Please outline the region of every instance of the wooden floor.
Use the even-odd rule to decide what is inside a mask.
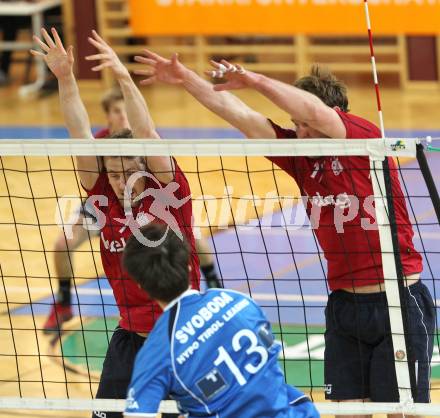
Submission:
[[[381,93],[382,103],[385,125],[387,129],[440,129],[440,90],[425,90],[405,91],[393,88],[382,88]],[[143,89],[154,120],[158,126],[167,127],[197,127],[228,126],[228,124],[197,103],[192,97],[179,88],[162,85],[158,85]],[[43,99],[20,99],[17,94],[17,85],[0,89],[0,125],[37,125],[41,126],[60,125],[64,122],[58,108],[58,99],[56,94]],[[353,88],[349,87],[350,112],[363,116],[373,122],[378,123],[376,99],[373,87]],[[105,120],[99,104],[103,88],[97,83],[82,82],[81,87],[81,93],[93,125],[104,124]],[[236,94],[253,108],[280,123],[286,125],[290,123],[289,117],[256,92],[250,91],[241,91]]]
[[[35,203],[22,197],[54,196],[65,194],[78,194],[78,186],[73,173],[60,174],[54,187],[48,170],[48,160],[43,158],[28,160],[28,170],[36,170],[28,177],[24,172],[24,162],[23,158],[3,158],[3,169],[19,169],[23,172],[11,171],[0,177],[0,213],[1,219],[0,232],[3,239],[0,255],[3,283],[0,287],[0,353],[0,396],[19,396],[18,384],[4,382],[17,379],[17,368],[22,378],[40,380],[42,372],[46,380],[62,380],[65,372],[53,362],[46,358],[31,357],[36,353],[50,353],[50,347],[47,339],[37,332],[28,330],[40,326],[45,318],[18,316],[12,317],[12,325],[7,310],[16,307],[17,303],[6,306],[5,301],[26,303],[41,296],[41,292],[50,292],[49,280],[25,278],[25,276],[50,276],[53,272],[51,257],[41,252],[32,253],[32,250],[51,249],[59,231],[56,226],[44,227],[43,234],[36,228],[21,226],[16,231],[14,221],[23,223],[36,222],[37,218],[41,224],[53,224],[54,199]],[[382,90],[382,97],[385,126],[389,129],[440,129],[440,93],[419,91],[405,92],[395,89]],[[224,127],[228,125],[205,109],[187,94],[178,88],[157,86],[143,90],[156,124],[161,127]],[[43,99],[20,99],[17,94],[17,85],[0,90],[0,125],[33,126],[63,125],[56,94]],[[351,111],[373,121],[378,121],[374,92],[371,88],[353,88],[350,92]],[[249,178],[232,175],[226,180],[238,195],[256,193],[262,196],[274,188],[273,179],[256,174],[251,180],[254,187],[249,189]],[[238,95],[254,108],[284,126],[290,126],[289,117],[256,93],[247,90]],[[99,105],[102,88],[94,83],[81,83],[81,93],[94,125],[104,125],[105,121]],[[201,188],[195,174],[189,176],[194,197],[203,194],[223,195],[224,180],[215,175],[205,175],[205,185]],[[93,263],[93,256],[91,252],[78,257],[76,264],[76,274],[85,277],[97,274],[89,268]],[[281,194],[298,195],[297,190],[287,176],[279,174],[276,178]],[[61,416],[54,412],[0,412],[0,418],[35,416]],[[42,396],[41,384],[29,383],[21,386],[22,396]],[[68,389],[70,397],[89,397],[91,392],[82,385],[71,384]],[[48,397],[66,396],[66,387],[48,384]],[[52,168],[64,168],[73,166],[69,158],[57,158],[51,160]],[[226,167],[246,169],[244,161],[231,158],[223,161]],[[194,160],[180,159],[181,167],[188,172],[195,172]],[[219,159],[209,159],[202,164],[201,170],[219,166]],[[251,168],[270,167],[263,158],[253,160]],[[27,285],[36,290],[35,295],[18,292],[17,288]],[[12,213],[6,185],[17,198],[13,199],[14,213]],[[88,413],[63,413],[62,417],[89,416]],[[100,265],[97,242],[93,243],[95,261]],[[245,211],[243,220],[253,217],[255,213]],[[23,353],[17,365],[15,358],[15,352]],[[18,252],[19,244],[28,250],[25,254]],[[11,326],[16,330],[13,338],[10,330]],[[440,396],[436,396],[436,401],[440,403]],[[69,381],[76,376],[69,375]]]

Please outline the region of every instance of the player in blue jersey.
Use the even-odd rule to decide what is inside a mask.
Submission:
[[[319,414],[310,400],[300,391],[286,383],[277,361],[281,346],[274,339],[269,322],[260,307],[245,295],[232,290],[212,289],[203,294],[189,288],[189,247],[173,232],[157,224],[149,224],[140,229],[141,233],[151,242],[162,242],[157,247],[146,246],[133,236],[128,241],[124,251],[123,264],[128,273],[165,310],[136,358],[134,370],[128,392],[125,416],[156,417],[160,401],[170,397],[176,400],[180,411],[187,417],[246,418],[304,418],[318,418]]]

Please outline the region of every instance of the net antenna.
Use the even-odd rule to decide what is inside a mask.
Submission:
[[[395,214],[391,179],[388,158],[379,159],[370,158],[370,170],[374,194],[376,214],[376,220],[378,225],[382,257],[385,290],[387,299],[394,352],[395,367],[400,403],[405,405],[413,404],[412,389],[416,386],[415,376],[410,375],[408,361],[412,349],[407,338],[408,322],[408,311],[406,306],[405,289],[405,279],[400,254],[398,235]],[[364,0],[364,7],[367,27],[373,78],[382,139],[386,139],[384,124],[376,62],[375,57],[368,0]],[[378,175],[378,171],[382,171],[382,175]]]
[[[372,69],[375,91],[378,111],[379,115],[380,127],[382,138],[385,138],[385,133],[383,115],[381,105],[380,91],[379,86],[377,70],[375,57],[374,50],[373,38],[370,19],[369,10],[368,0],[364,0],[364,7],[367,27],[369,44]]]

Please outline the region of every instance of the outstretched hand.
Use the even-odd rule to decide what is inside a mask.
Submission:
[[[140,81],[140,84],[145,85],[153,84],[154,82],[159,81],[169,84],[173,84],[174,85],[183,83],[187,69],[178,59],[178,54],[174,53],[171,59],[167,59],[146,49],[142,50],[143,56],[135,56],[135,61],[144,64],[149,65],[152,69],[142,70],[135,70],[134,74],[148,77]]]
[[[249,87],[251,83],[250,75],[251,73],[247,72],[241,65],[237,64],[234,65],[225,60],[218,62],[211,60],[210,62],[214,69],[215,70],[210,70],[204,72],[213,78],[223,79],[227,82],[220,84],[214,85],[214,90],[219,91],[240,89]]]
[[[117,55],[113,49],[99,35],[94,29],[92,32],[92,37],[88,37],[88,41],[94,46],[98,49],[99,53],[92,55],[86,57],[86,60],[93,61],[99,61],[100,63],[92,68],[93,71],[100,71],[106,68],[110,68],[112,71],[116,79],[119,79],[130,75],[127,69],[122,63]]]
[[[33,56],[42,57],[51,71],[55,76],[58,79],[68,76],[73,73],[73,65],[74,61],[73,52],[73,47],[70,45],[66,51],[60,38],[55,28],[51,28],[52,38],[49,34],[43,27],[41,30],[41,35],[45,42],[36,35],[33,36],[34,41],[39,45],[43,52],[31,49],[30,52]]]

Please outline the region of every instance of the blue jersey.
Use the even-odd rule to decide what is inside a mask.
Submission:
[[[136,358],[132,379],[128,392],[125,416],[155,417],[161,400],[170,397],[177,401],[179,410],[189,418],[198,417],[235,418],[241,417],[282,418],[319,417],[313,405],[303,393],[286,383],[277,361],[281,346],[274,339],[269,322],[259,306],[246,296],[232,290],[212,289],[203,294],[190,290],[168,305]]]

